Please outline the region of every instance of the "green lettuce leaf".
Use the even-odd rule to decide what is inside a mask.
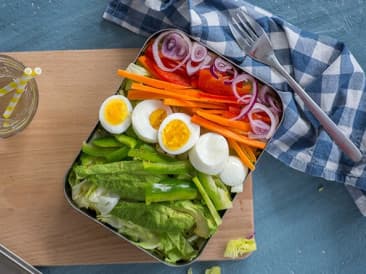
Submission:
[[[101,221],[106,223],[118,230],[118,232],[130,239],[136,245],[151,251],[157,254],[161,254],[166,261],[172,263],[183,260],[190,260],[197,256],[197,249],[196,251],[184,236],[182,232],[178,233],[169,232],[167,233],[162,233],[157,231],[153,231],[129,221],[117,217],[110,214],[106,215],[99,215],[97,218]]]
[[[176,210],[170,207],[166,204],[159,203],[155,204],[147,205],[144,203],[140,203],[123,201],[119,201],[115,208],[111,211],[111,215],[115,216],[122,219],[128,220],[134,223],[154,231],[167,232],[181,232],[190,230],[194,225],[194,218],[190,215]]]
[[[132,241],[137,245],[141,247],[149,250],[154,249],[160,246],[160,236],[156,233],[155,233],[150,230],[138,225],[131,222],[132,221],[127,221],[117,217],[110,214],[105,215],[99,215],[97,218],[101,221],[106,223],[118,230],[118,232],[122,234],[128,238]]]
[[[123,199],[135,201],[145,201],[145,190],[150,184],[159,182],[159,181],[166,176],[152,175],[143,175],[127,174],[123,173],[121,174],[99,175],[94,175],[87,177],[87,180],[92,182],[97,185],[106,189],[118,195]]]
[[[72,198],[79,207],[83,208],[87,208],[94,209],[97,213],[102,214],[107,214],[115,207],[118,202],[120,198],[119,196],[103,188],[89,182],[85,181],[72,187]]]
[[[217,226],[210,213],[206,207],[200,204],[194,203],[188,200],[181,201],[177,201],[172,204],[172,207],[177,210],[184,212],[191,215],[195,219],[195,224],[194,233],[199,236],[206,239],[210,237],[217,230]]]
[[[205,274],[221,274],[221,268],[218,266],[214,266],[205,270]]]
[[[160,248],[165,255],[165,261],[172,263],[176,263],[178,261],[183,260],[188,261],[192,259],[197,256],[197,250],[194,249],[183,235],[182,233],[166,233],[161,239],[160,244]]]

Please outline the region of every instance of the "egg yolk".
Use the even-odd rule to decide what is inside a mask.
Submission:
[[[188,142],[190,135],[190,131],[187,125],[182,121],[178,119],[173,119],[175,120],[170,121],[164,128],[162,132],[162,141],[166,148],[170,150],[176,150],[180,148]]]
[[[162,122],[167,116],[167,112],[163,109],[156,109],[150,114],[149,119],[150,124],[154,129],[158,130]]]
[[[128,108],[126,104],[122,101],[119,99],[111,99],[106,105],[104,111],[104,117],[108,124],[115,125],[117,125],[121,123],[127,118],[128,114]]]

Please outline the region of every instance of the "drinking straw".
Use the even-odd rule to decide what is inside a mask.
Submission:
[[[5,95],[16,88],[18,84],[17,83],[16,81],[13,81],[11,82],[7,85],[0,89],[0,97]]]
[[[6,94],[15,89],[20,85],[23,85],[27,81],[32,78],[32,69],[28,67],[26,68],[25,68],[21,77],[14,80],[4,87],[0,89],[0,97]]]
[[[28,67],[24,69],[23,75],[18,79],[14,81],[17,83],[17,86],[14,94],[4,112],[3,115],[4,118],[9,118],[13,112],[16,106],[25,90],[28,81],[36,76],[41,74],[42,72],[41,68],[37,67],[33,70]]]

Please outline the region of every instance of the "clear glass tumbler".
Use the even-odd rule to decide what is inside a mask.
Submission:
[[[13,96],[15,89],[0,97],[0,138],[8,137],[17,133],[27,127],[32,120],[36,112],[38,105],[38,88],[35,80],[33,78],[27,82],[24,93],[21,96],[13,112],[9,118],[4,118],[3,114]],[[0,55],[0,88],[2,88],[10,83],[22,75],[25,67],[22,63],[11,57],[4,55]]]

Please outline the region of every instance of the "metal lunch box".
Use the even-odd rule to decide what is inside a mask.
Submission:
[[[172,264],[165,261],[154,254],[136,245],[131,241],[112,227],[107,224],[100,222],[102,221],[97,220],[95,212],[93,210],[83,209],[79,208],[72,199],[71,187],[68,182],[68,177],[74,164],[77,162],[81,154],[81,149],[79,153],[76,157],[66,174],[64,182],[64,194],[66,199],[71,206],[78,212],[88,218],[97,223],[103,227],[107,230],[125,240],[133,245],[151,256],[158,261],[167,265],[172,266],[186,266],[192,263],[197,260],[204,250],[210,240],[212,236],[205,242],[199,251],[197,256],[193,260],[186,262],[176,264]],[[142,54],[151,40],[158,36],[161,32],[175,30],[173,29],[163,29],[151,35],[145,42],[135,59],[134,62],[136,62],[137,58]],[[204,45],[209,51],[215,54],[225,60],[231,64],[240,71],[250,74],[234,63],[221,55],[211,48],[205,45]],[[96,132],[100,125],[100,123],[98,122],[87,139],[86,141],[88,142],[95,136]],[[123,80],[116,93],[119,93],[122,89],[124,83]],[[279,94],[276,90],[273,89],[278,96],[281,102],[283,108],[283,103]],[[186,35],[194,41],[201,43],[196,39],[187,34]],[[221,216],[222,218],[226,211],[221,212]],[[263,81],[253,76],[255,78],[260,82],[263,83]],[[235,197],[235,193],[231,195],[234,200]],[[258,156],[257,162],[263,153]],[[282,116],[279,124],[279,126],[282,121]],[[269,87],[271,85],[265,84]]]
[[[8,249],[4,246],[0,244],[0,273],[13,274],[42,274],[41,272],[36,269],[31,265],[15,254]]]

